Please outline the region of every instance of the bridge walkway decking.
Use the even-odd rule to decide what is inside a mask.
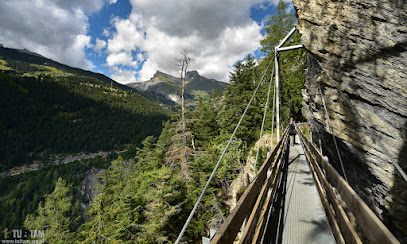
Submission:
[[[326,216],[311,172],[298,137],[296,135],[296,144],[290,147],[288,160],[288,164],[284,170],[286,170],[285,179],[281,180],[282,189],[279,193],[280,197],[276,205],[281,206],[276,211],[273,219],[267,228],[269,230],[278,230],[277,233],[273,233],[267,234],[267,238],[264,239],[264,243],[325,243],[336,243]]]

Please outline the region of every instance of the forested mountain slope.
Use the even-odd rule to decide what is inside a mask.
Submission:
[[[169,110],[155,102],[151,101],[137,93],[122,89],[116,84],[112,87],[106,82],[108,78],[102,75],[77,69],[80,73],[92,75],[83,75],[68,73],[66,67],[62,65],[60,69],[47,65],[52,61],[47,60],[43,65],[32,63],[45,58],[28,53],[24,62],[24,52],[12,51],[18,56],[18,60],[10,59],[13,55],[1,56],[0,91],[0,98],[2,109],[0,116],[0,170],[3,171],[11,167],[29,163],[36,159],[44,163],[48,160],[47,156],[51,154],[106,151],[120,149],[129,144],[139,145],[146,136],[153,135],[159,135],[162,127],[162,122],[169,118]],[[100,75],[103,79],[97,79]]]
[[[44,73],[44,71],[55,71],[59,70],[61,72],[53,74],[57,76],[63,73],[81,75],[81,76],[92,77],[104,82],[109,85],[112,83],[114,87],[118,87],[125,90],[130,89],[126,86],[120,84],[106,76],[100,73],[97,73],[90,71],[72,67],[57,62],[30,51],[25,49],[24,50],[2,47],[4,46],[0,46],[0,58],[7,62],[5,66],[17,71],[25,73],[33,72],[37,71],[38,72]]]
[[[0,229],[9,226],[20,228],[22,221],[25,229],[45,230],[44,242],[54,243],[61,239],[64,243],[168,243],[174,242],[224,149],[252,95],[267,68],[270,58],[274,56],[273,47],[293,26],[294,16],[288,13],[285,3],[279,0],[278,14],[268,19],[262,44],[265,57],[256,61],[252,54],[235,63],[229,75],[230,83],[223,91],[216,89],[211,96],[201,96],[193,108],[187,107],[184,120],[182,114],[175,111],[160,133],[146,137],[135,153],[119,156],[111,154],[109,163],[90,160],[86,163],[55,165],[49,172],[37,171],[17,176],[17,179],[9,177],[0,178],[0,183],[7,186],[0,193],[0,219],[4,216],[9,219],[0,223]],[[260,88],[227,151],[183,238],[186,243],[200,243],[210,228],[218,229],[230,211],[227,202],[230,198],[230,184],[239,174],[246,163],[247,156],[259,137],[269,83],[263,83]],[[141,116],[166,115],[161,108],[146,113],[144,109],[131,113],[135,117],[125,117],[106,123],[97,115],[105,110],[118,116],[129,116],[131,94],[87,81],[88,76],[73,86],[70,75],[58,79],[41,76],[30,78],[9,77],[5,84],[17,94],[34,89],[29,82],[36,80],[37,84],[56,84],[77,94],[82,98],[96,87],[102,91],[83,104],[84,110],[77,113],[65,108],[63,114],[73,128],[84,120],[84,116],[97,117],[91,121],[103,124],[97,132],[113,131],[109,135],[114,137],[114,123],[132,123]],[[282,64],[280,75],[281,119],[287,121],[290,116],[301,119],[301,91],[304,83],[305,53],[299,50],[279,56]],[[98,194],[90,203],[88,209],[82,208],[83,198],[78,185],[83,181],[88,168],[105,166],[105,171],[98,176]],[[268,113],[265,125],[266,130],[272,129],[271,113]],[[47,183],[52,182],[53,190],[38,181],[38,177],[44,177]],[[294,35],[287,45],[299,44],[299,35]],[[259,166],[268,153],[262,148],[260,152]],[[108,102],[117,97],[126,101],[114,107],[115,102]],[[269,68],[265,75],[265,81],[270,81],[271,71]],[[146,120],[138,125],[148,127],[154,125]],[[59,118],[51,110],[49,118]],[[102,107],[90,106],[95,101]],[[52,216],[59,216],[62,221],[58,222]],[[59,102],[53,102],[55,108],[59,107]],[[8,212],[16,213],[9,218]],[[273,109],[270,101],[268,110]],[[48,95],[41,99],[50,99]],[[15,221],[10,225],[11,217]],[[87,135],[86,129],[81,134]],[[239,193],[245,191],[243,186]],[[147,102],[145,108],[150,108]]]
[[[35,162],[40,168],[36,171],[14,176],[0,176],[0,228],[19,229],[23,227],[26,215],[32,213],[46,194],[51,192],[58,177],[62,177],[71,184],[70,193],[73,197],[74,204],[71,214],[75,220],[72,227],[75,228],[83,222],[84,207],[90,199],[83,189],[94,187],[84,182],[92,170],[109,167],[111,160],[117,158],[115,151],[126,149],[122,156],[135,155],[135,149],[146,136],[161,134],[163,120],[168,120],[172,112],[167,108],[120,84],[103,75],[66,66],[25,50],[7,49],[0,46],[0,173],[5,172],[12,168]],[[68,164],[52,165],[56,157],[66,157],[73,154],[104,151],[107,156],[73,162]]]
[[[106,86],[110,86],[124,90],[129,90],[134,93],[138,93],[151,100],[161,103],[168,104],[168,102],[166,98],[160,94],[133,90],[128,86],[120,84],[103,74],[68,66],[69,65],[62,64],[25,49],[21,50],[19,49],[7,48],[0,45],[0,70],[13,70],[24,75],[38,76],[40,74],[50,75],[56,77],[71,75],[78,75],[86,77],[95,78],[105,83]]]

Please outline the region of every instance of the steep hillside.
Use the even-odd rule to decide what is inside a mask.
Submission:
[[[112,83],[113,86],[126,90],[130,89],[129,88],[116,82],[108,77],[102,74],[98,73],[68,66],[57,62],[25,49],[21,50],[0,46],[0,59],[4,60],[8,65],[13,70],[22,72],[27,73],[32,73],[39,72],[44,73],[44,71],[48,71],[48,74],[52,74],[51,71],[56,71],[53,74],[57,76],[62,75],[75,74],[83,76],[95,78],[108,84],[109,85]],[[0,66],[0,70],[2,69]]]
[[[7,53],[1,52],[0,62],[0,102],[2,111],[0,115],[0,171],[36,161],[47,163],[52,155],[118,150],[130,145],[138,146],[146,136],[160,134],[163,122],[169,118],[170,111],[164,107],[127,88],[123,90],[117,82],[112,88],[106,76],[78,69],[74,69],[77,73],[68,73],[70,67],[53,63],[53,61],[31,53],[17,50],[7,50]],[[18,59],[12,59],[12,53]]]
[[[10,71],[11,70],[26,76],[34,76],[36,77],[40,74],[50,75],[56,77],[74,75],[78,75],[97,79],[103,82],[108,86],[110,86],[124,90],[131,90],[131,88],[125,85],[120,84],[103,74],[72,67],[57,62],[25,49],[21,50],[20,49],[6,48],[0,45],[0,70]],[[130,91],[137,93],[145,97],[150,100],[155,101],[159,103],[168,104],[168,100],[163,95],[135,90]]]
[[[0,121],[0,228],[19,229],[23,228],[26,215],[35,212],[39,202],[44,200],[44,194],[49,194],[52,190],[56,179],[61,176],[72,184],[72,193],[75,204],[72,214],[76,217],[73,226],[83,223],[84,217],[83,212],[90,199],[86,192],[80,190],[92,188],[96,183],[90,184],[84,182],[89,173],[101,168],[108,168],[111,161],[118,157],[117,152],[127,159],[133,157],[144,138],[151,135],[157,136],[161,133],[162,123],[170,117],[171,113],[166,107],[146,98],[146,96],[155,100],[157,97],[147,93],[142,95],[126,86],[120,85],[104,75],[70,67],[56,62],[26,50],[9,49],[0,46],[0,102],[1,106]],[[31,169],[35,171],[12,175],[15,171],[22,172]],[[96,155],[81,160],[81,155]],[[31,167],[20,167],[27,164]]]
[[[178,103],[180,98],[180,90],[181,82],[180,78],[177,78],[159,71],[157,71],[155,75],[150,80],[143,82],[138,82],[129,84],[127,85],[138,90],[143,91],[150,93],[156,94],[160,94],[164,96],[173,103]],[[193,100],[199,97],[207,97],[213,93],[217,89],[224,90],[228,84],[212,79],[208,79],[202,76],[196,71],[189,71],[186,76],[186,95],[187,99]]]

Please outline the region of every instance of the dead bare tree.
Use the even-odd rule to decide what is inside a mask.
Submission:
[[[181,52],[182,56],[182,57],[178,59],[176,59],[177,64],[179,68],[180,75],[181,81],[181,102],[182,118],[183,138],[183,145],[186,146],[186,131],[185,112],[185,78],[187,73],[189,62],[190,64],[191,58],[187,56],[189,55],[185,49]]]
[[[181,53],[182,57],[175,60],[179,68],[180,75],[181,81],[181,121],[174,127],[177,132],[180,124],[182,128],[182,133],[181,135],[182,139],[182,143],[183,144],[179,145],[179,134],[173,135],[173,145],[167,153],[167,161],[170,161],[172,165],[180,158],[181,170],[181,176],[189,179],[188,172],[188,155],[192,153],[193,150],[190,149],[187,144],[187,138],[193,138],[191,133],[186,131],[186,123],[185,114],[186,110],[185,105],[185,90],[186,76],[191,59],[188,55],[187,51],[183,50]]]

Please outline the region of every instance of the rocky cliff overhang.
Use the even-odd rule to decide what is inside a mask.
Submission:
[[[336,152],[318,89],[318,82],[322,88],[322,93],[326,101],[330,118],[341,153],[349,183],[398,238],[402,242],[407,242],[407,184],[397,171],[385,153],[386,149],[403,170],[407,170],[407,1],[361,0],[334,1],[323,0],[293,0],[298,19],[297,26],[302,38],[302,43],[308,51],[308,78],[303,95],[303,113],[310,123],[314,141],[323,143],[323,149],[337,169],[341,172]],[[385,150],[374,140],[349,106],[320,67],[318,62],[322,65],[364,119],[366,125],[370,127],[384,146]]]

